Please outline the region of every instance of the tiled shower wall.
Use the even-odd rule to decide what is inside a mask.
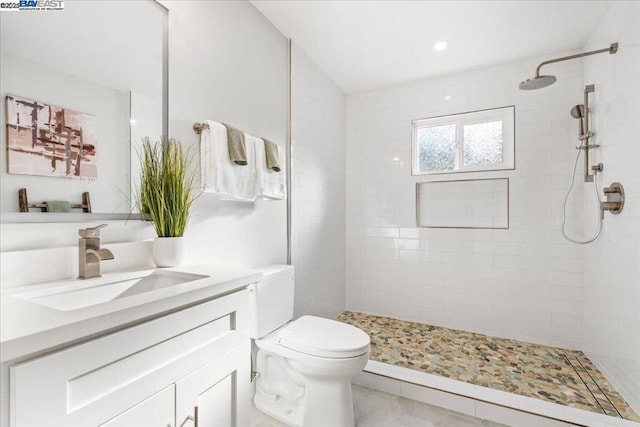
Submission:
[[[582,101],[583,79],[581,61],[566,62],[547,67],[544,72],[558,76],[558,82],[550,87],[534,91],[519,91],[518,82],[532,76],[539,61],[568,53],[551,52],[543,57],[413,83],[379,91],[347,96],[347,308],[372,313],[533,342],[580,349],[582,342],[584,248],[564,241],[559,231],[562,203],[576,151],[578,123],[568,114],[571,108]],[[516,169],[511,171],[435,175],[411,177],[411,120],[510,105],[516,105]],[[415,228],[415,183],[424,181],[508,177],[510,181],[510,226],[508,230]],[[581,236],[583,225],[581,202],[584,198],[579,177],[570,202],[569,228],[576,237]]]
[[[584,60],[585,83],[595,83],[593,115],[594,142],[602,146],[596,153],[596,160],[605,163],[601,183],[604,187],[617,180],[625,186],[626,202],[624,210],[620,215],[606,214],[601,238],[586,248],[585,265],[584,350],[636,410],[640,412],[640,120],[640,2],[615,2],[589,40],[584,49],[597,49],[605,47],[615,40],[621,44],[618,53],[610,56],[595,56]]]
[[[345,191],[346,185],[345,170],[346,100],[344,94],[316,64],[299,48],[294,44],[292,48],[292,150],[292,262],[296,269],[295,306],[295,316],[311,314],[335,318],[344,308],[345,300]]]

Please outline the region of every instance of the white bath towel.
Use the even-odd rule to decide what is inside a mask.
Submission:
[[[259,199],[284,199],[286,196],[286,179],[285,160],[283,157],[283,150],[277,145],[278,151],[279,163],[282,169],[278,172],[271,169],[267,168],[264,139],[259,138],[255,138],[256,183],[256,194]]]
[[[256,166],[254,138],[245,133],[245,144],[247,160],[247,165],[239,165],[232,163],[229,157],[227,133],[226,127],[219,122],[207,121],[208,128],[202,128],[200,145],[201,155],[201,181],[205,192],[219,193],[221,199],[243,201],[254,201],[256,197]]]

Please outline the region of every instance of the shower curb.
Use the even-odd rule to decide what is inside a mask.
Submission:
[[[639,427],[638,423],[628,420],[610,417],[605,415],[492,389],[384,363],[370,360],[362,373],[353,380],[355,384],[441,407],[472,416],[518,427],[560,427],[573,426],[596,427]]]

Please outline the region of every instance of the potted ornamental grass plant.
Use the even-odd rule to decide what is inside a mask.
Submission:
[[[138,207],[142,213],[147,215],[152,222],[157,236],[154,240],[153,249],[153,261],[159,267],[170,267],[180,265],[184,262],[186,249],[184,234],[187,225],[189,213],[193,200],[194,176],[189,167],[189,161],[180,141],[176,139],[163,140],[152,143],[148,138],[144,138],[140,155],[141,179],[138,197]]]

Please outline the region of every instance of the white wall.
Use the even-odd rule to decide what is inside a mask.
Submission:
[[[228,123],[255,136],[262,136],[284,147],[287,127],[287,40],[249,2],[223,1],[170,1],[162,3],[169,7],[170,19],[169,93],[170,131],[171,136],[180,138],[197,153],[199,137],[192,129],[193,124],[207,119]],[[188,260],[192,263],[205,263],[255,267],[269,264],[286,262],[286,201],[259,201],[255,203],[221,201],[213,194],[202,194],[196,202],[186,234],[189,244]]]
[[[543,72],[558,75],[558,82],[550,87],[534,91],[519,91],[518,82],[532,76],[536,67],[546,56],[412,83],[380,91],[347,96],[347,308],[449,327],[571,348],[580,348],[582,343],[583,279],[583,248],[564,241],[559,231],[561,208],[577,143],[577,122],[568,115],[572,106],[581,102],[583,86],[581,62],[577,61],[546,66]],[[511,171],[411,177],[411,120],[509,105],[516,106],[516,169]],[[510,177],[510,230],[482,230],[415,228],[415,183],[419,181],[484,178]],[[570,227],[579,237],[583,224],[581,207],[582,185],[579,179],[570,204]],[[447,102],[442,99],[446,94],[453,98]]]
[[[345,172],[346,96],[315,63],[294,43],[292,50],[292,147],[293,151],[292,182],[292,262],[296,269],[295,315],[310,314],[334,317],[345,309],[345,222],[346,214],[345,197],[346,181]]]
[[[626,195],[625,210],[618,215],[606,214],[601,238],[586,248],[585,263],[584,350],[634,408],[640,413],[640,32],[640,2],[615,2],[593,33],[585,46],[585,50],[598,49],[608,46],[611,42],[618,41],[620,45],[618,53],[610,56],[600,55],[584,59],[585,83],[595,85],[592,119],[595,135],[594,142],[602,147],[596,151],[596,160],[605,163],[601,181],[603,187],[617,180],[624,185]]]

